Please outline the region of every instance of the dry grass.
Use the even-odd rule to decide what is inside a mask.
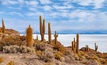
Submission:
[[[14,62],[15,61],[11,61],[6,65],[15,65]]]
[[[2,57],[0,57],[0,63],[2,63],[4,61]]]

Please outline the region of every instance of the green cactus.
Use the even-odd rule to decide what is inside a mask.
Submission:
[[[48,23],[48,39],[50,45],[51,43],[51,30],[50,23]]]
[[[5,29],[4,20],[2,18],[2,33],[5,33]]]
[[[55,44],[57,44],[57,40],[58,34],[56,34],[56,30],[54,36],[55,40]]]
[[[26,30],[26,42],[28,47],[33,47],[33,31],[31,27],[30,28],[30,24],[29,26]]]
[[[79,34],[76,34],[76,53],[79,53]]]

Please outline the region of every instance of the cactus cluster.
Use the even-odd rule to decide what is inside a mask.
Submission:
[[[48,39],[50,45],[51,43],[51,30],[50,23],[48,23]]]
[[[77,53],[79,52],[79,34],[76,34],[76,41],[74,37],[74,40],[72,42],[72,50]]]
[[[30,25],[29,26],[26,30],[26,42],[28,47],[33,47],[33,31]]]
[[[95,42],[95,51],[99,50],[98,49],[98,44],[97,46]]]
[[[42,16],[40,16],[40,35],[41,35],[41,41],[44,41],[44,35],[45,35],[45,19],[44,18],[42,23]],[[42,24],[43,23],[43,24]]]
[[[54,35],[55,41],[55,45],[57,42],[57,40],[58,34],[56,34],[56,30]]]

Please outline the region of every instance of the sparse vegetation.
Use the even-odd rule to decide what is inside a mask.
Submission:
[[[15,65],[14,62],[15,61],[11,61],[6,65]]]
[[[74,40],[72,42],[72,46],[66,47],[65,47],[57,40],[58,36],[58,35],[55,30],[54,38],[55,36],[54,40],[52,40],[51,35],[52,35],[51,30],[51,26],[49,22],[48,25],[48,40],[47,42],[44,38],[45,32],[45,18],[43,21],[43,25],[42,22],[42,16],[40,16],[40,30],[41,40],[38,39],[38,35],[36,39],[33,39],[33,30],[30,26],[30,24],[26,31],[26,36],[24,36],[16,35],[19,33],[11,34],[14,33],[12,29],[5,29],[4,21],[2,19],[2,28],[0,28],[0,54],[4,54],[5,56],[1,55],[0,59],[0,63],[1,65],[4,61],[7,62],[8,57],[9,58],[13,60],[15,59],[20,60],[27,61],[23,63],[30,65],[33,65],[32,62],[35,64],[37,63],[41,63],[43,65],[68,65],[72,64],[77,65],[81,64],[84,65],[106,65],[107,63],[107,53],[102,53],[97,51],[98,49],[98,47],[95,43],[95,48],[94,50],[89,48],[87,44],[86,47],[84,47],[80,49],[79,48],[79,34],[76,35],[76,40],[74,37]],[[14,64],[18,61],[14,61],[16,62],[8,60],[9,62],[8,61],[7,65],[16,65]],[[10,56],[4,57],[6,56],[6,53],[12,55],[10,54],[15,54],[18,56],[14,57]],[[26,54],[30,54],[26,56],[25,56]],[[7,31],[8,30],[10,31]],[[36,61],[38,62],[35,62]]]

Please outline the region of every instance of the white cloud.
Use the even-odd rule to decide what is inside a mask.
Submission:
[[[45,5],[47,6],[43,6],[43,9],[46,11],[51,11],[52,9],[52,7],[50,6]]]
[[[53,5],[54,8],[58,10],[69,9],[74,7],[70,5],[69,6],[65,6]]]
[[[9,12],[9,14],[14,15],[22,16],[22,14],[17,12]]]
[[[3,14],[5,12],[1,11],[0,10],[0,14]]]
[[[19,3],[17,1],[9,0],[1,0],[3,6],[4,5],[11,5],[9,4],[14,5]]]
[[[41,4],[48,4],[52,3],[51,0],[39,0]]]
[[[38,2],[36,1],[25,1],[25,2],[29,7],[29,5],[34,7],[38,5]]]
[[[106,0],[98,0],[100,1],[96,0],[73,0],[73,2],[77,3],[83,6],[95,6],[93,7],[97,9],[98,8],[102,8],[104,6],[104,2],[106,2]]]

